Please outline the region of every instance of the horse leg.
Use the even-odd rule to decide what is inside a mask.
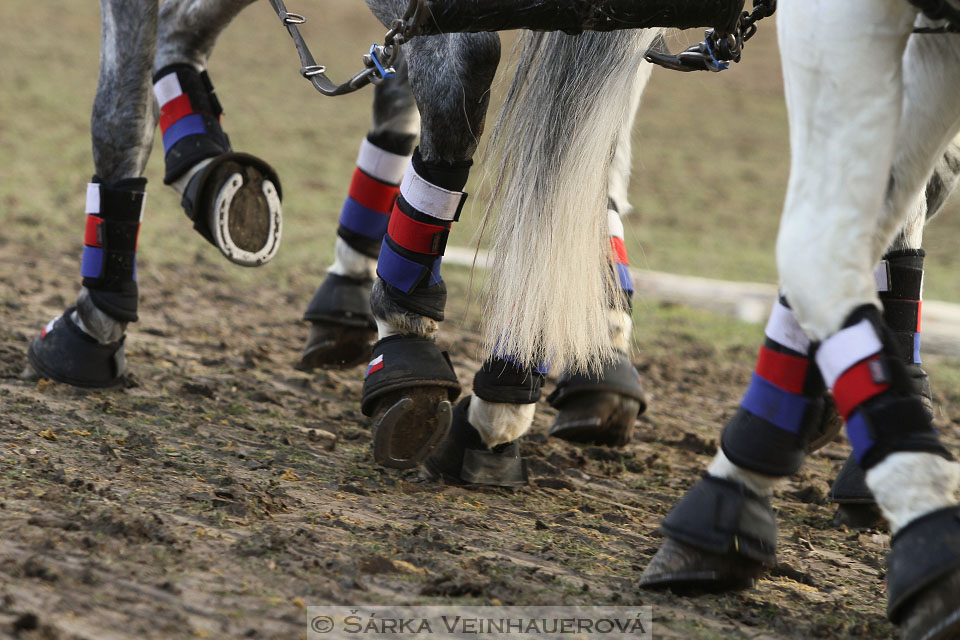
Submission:
[[[960,468],[941,445],[920,400],[914,394],[915,418],[909,421],[901,414],[888,432],[882,419],[871,420],[871,398],[858,407],[874,430],[860,431],[853,418],[847,420],[848,432],[860,464],[866,471],[866,483],[876,498],[894,537],[888,564],[888,616],[902,627],[905,637],[945,638],[960,635],[960,509],[955,501],[960,483]],[[934,215],[951,183],[956,185],[955,137],[960,129],[960,45],[955,38],[940,36],[912,36],[907,46],[903,61],[903,114],[897,134],[892,172],[880,222],[874,234],[874,248],[884,247],[913,202],[924,196],[931,196],[928,215]],[[914,223],[913,246],[919,244],[919,223]],[[900,357],[910,361],[909,344]],[[920,25],[931,26],[923,17]]]
[[[921,248],[924,222],[934,215],[945,197],[941,190],[954,182],[960,171],[955,172],[942,161],[928,184],[940,186],[926,189],[929,193],[914,207],[909,219],[879,263],[876,272],[878,292],[883,308],[883,321],[894,332],[914,395],[922,402],[925,411],[932,421],[933,415],[932,393],[927,374],[920,363],[920,326],[924,252]],[[829,499],[838,504],[835,522],[854,528],[873,528],[884,524],[883,517],[867,484],[864,472],[852,454],[845,462],[830,489]]]
[[[809,445],[821,429],[825,405],[825,387],[810,358],[811,344],[784,298],[775,303],[764,332],[765,336],[751,381],[736,412],[723,429],[720,448],[702,480],[673,509],[661,526],[667,538],[640,578],[641,587],[696,591],[723,591],[750,587],[766,566],[775,565],[776,521],[768,500],[777,480],[790,476],[800,468]],[[707,506],[712,503],[727,505],[725,513]]]
[[[899,114],[899,66],[906,35],[897,29],[910,27],[912,13],[892,1],[877,7],[861,1],[836,8],[838,29],[817,32],[818,45],[850,62],[841,68],[828,62],[827,55],[797,57],[800,40],[791,29],[810,35],[810,16],[821,14],[827,7],[792,5],[779,21],[785,56],[786,99],[790,108],[793,167],[778,247],[781,284],[795,311],[782,302],[775,307],[752,382],[738,412],[724,430],[721,450],[707,474],[662,523],[668,539],[646,570],[641,582],[646,586],[698,585],[713,589],[737,586],[738,571],[752,569],[754,574],[775,561],[776,520],[757,483],[749,483],[750,474],[758,474],[765,485],[797,471],[804,457],[805,436],[818,421],[809,419],[823,407],[824,377],[832,387],[834,380],[811,362],[809,334],[818,341],[833,333],[856,307],[878,301],[871,270],[880,254],[873,254],[872,236],[893,156],[893,141]],[[817,95],[810,89],[824,86],[853,88],[855,99],[864,100],[871,106],[842,103],[843,97]],[[825,154],[852,171],[854,176],[818,173]],[[857,62],[890,71],[885,83],[862,78]],[[834,391],[842,414],[849,415],[849,400]],[[810,236],[832,228],[842,229],[845,235]],[[873,59],[862,49],[868,41],[882,59]],[[852,113],[860,117],[854,128],[841,119]],[[722,511],[705,507],[712,503],[730,505]],[[857,137],[868,131],[870,143]],[[823,345],[817,353],[818,365],[824,353]],[[852,178],[858,188],[847,189]]]
[[[620,216],[611,197],[608,219],[611,247],[611,265],[616,271],[622,303],[612,305],[608,311],[608,323],[610,339],[616,354],[616,359],[604,362],[599,372],[568,372],[561,377],[556,388],[548,397],[548,402],[559,411],[549,430],[549,435],[573,442],[582,442],[613,446],[623,446],[629,443],[637,417],[646,409],[646,401],[639,374],[629,359],[632,325],[631,317],[633,286],[623,234],[624,230]],[[616,162],[611,169],[617,170]]]
[[[380,251],[370,305],[380,333],[364,383],[361,410],[374,418],[374,455],[378,464],[405,469],[422,463],[448,431],[451,418],[451,402],[461,391],[450,363],[434,342],[445,308],[446,288],[439,271],[448,231],[459,215],[466,195],[462,192],[483,125],[489,98],[489,90],[500,55],[499,39],[495,34],[453,35],[419,39],[409,43],[407,52],[411,87],[421,113],[421,140],[407,168]],[[377,6],[388,15],[391,7]]]
[[[895,533],[888,563],[888,614],[911,637],[953,637],[960,627],[960,521],[954,495],[960,481],[960,472],[941,443],[920,400],[913,391],[896,336],[883,321],[873,273],[877,260],[906,218],[907,206],[917,200],[935,163],[958,128],[956,75],[960,72],[960,49],[950,38],[911,44],[904,63],[904,50],[917,13],[901,3],[852,0],[841,5],[824,1],[783,4],[779,24],[791,128],[792,173],[777,247],[782,286],[806,335],[819,342],[815,357],[817,368],[844,419],[857,462],[867,471],[867,482]],[[741,524],[755,518],[742,512],[733,516]],[[844,58],[844,66],[831,64],[837,54]],[[706,553],[703,535],[694,547]],[[923,119],[901,119],[901,112]],[[836,166],[845,168],[842,178],[836,175]],[[919,99],[923,105],[903,106]],[[697,536],[689,527],[682,534]]]
[[[376,323],[370,310],[370,295],[376,271],[376,262],[402,178],[410,161],[419,122],[419,116],[407,76],[407,66],[404,60],[397,67],[397,76],[374,87],[373,125],[361,145],[354,174],[341,212],[335,245],[335,260],[307,308],[303,318],[311,323],[310,333],[297,368],[309,370],[319,367],[350,367],[369,360],[371,345],[376,339]]]
[[[270,260],[279,249],[282,220],[280,183],[275,171],[263,160],[245,153],[234,153],[220,122],[223,109],[205,69],[217,37],[235,16],[254,0],[169,0],[160,5],[158,46],[153,78],[156,97],[161,109],[160,122],[165,152],[165,183],[174,187],[182,195],[182,206],[198,232],[232,262],[245,266],[258,266]]]
[[[632,61],[654,33],[576,38],[533,36],[526,44],[522,62],[497,126],[503,139],[516,144],[517,156],[525,159],[524,166],[544,166],[544,172],[524,172],[550,175],[545,184],[512,180],[507,190],[525,201],[521,207],[512,199],[504,211],[523,210],[540,225],[534,232],[537,239],[554,235],[557,224],[549,215],[537,216],[540,207],[553,214],[550,196],[563,203],[580,224],[584,216],[598,223],[589,204],[599,195],[607,204],[605,221],[609,236],[600,268],[619,277],[619,288],[597,309],[602,319],[606,304],[607,338],[614,347],[615,357],[593,373],[568,375],[550,400],[562,409],[562,437],[617,443],[626,440],[644,401],[638,375],[627,357],[631,327],[629,308],[632,289],[617,206],[627,207],[632,120],[652,68]],[[531,426],[546,370],[544,364],[525,365],[496,346],[474,378],[472,394],[455,408],[450,433],[426,464],[428,474],[458,483],[516,486],[526,483],[517,441]],[[570,84],[562,69],[598,67],[612,69],[623,63],[623,75],[611,70],[611,76],[635,78],[633,83],[616,82],[616,87],[598,87],[606,78],[576,76]],[[605,96],[603,106],[566,101],[556,105],[555,96],[561,93]],[[596,155],[565,138],[587,130]],[[519,108],[536,115],[542,135],[529,136],[530,121],[519,116]],[[527,74],[537,69],[537,88],[528,93]],[[558,162],[570,171],[570,183],[557,178]],[[516,312],[518,306],[513,299],[502,311]],[[529,255],[525,255],[525,267],[540,265]],[[576,183],[576,197],[563,188]],[[526,135],[524,143],[511,133],[521,131]],[[559,241],[553,248],[564,247],[559,257],[570,247]],[[514,217],[507,215],[504,220],[512,226]],[[550,194],[539,201],[540,191]]]
[[[550,435],[573,442],[583,442],[622,447],[629,442],[637,418],[647,407],[639,375],[629,359],[632,324],[631,316],[633,288],[621,217],[633,211],[627,195],[631,169],[632,153],[631,137],[634,119],[653,67],[645,62],[638,67],[631,95],[629,110],[630,117],[625,120],[619,136],[608,178],[608,230],[611,246],[610,262],[616,272],[622,304],[609,306],[608,315],[609,335],[616,353],[616,360],[605,362],[599,372],[567,373],[562,376],[554,392],[548,396],[548,402],[560,412],[549,428]]]
[[[49,323],[28,349],[29,368],[23,374],[30,379],[39,376],[82,387],[110,387],[122,384],[125,370],[123,336],[127,323],[137,320],[138,297],[135,264],[136,243],[147,181],[141,177],[150,152],[155,121],[150,75],[156,44],[157,22],[157,0],[119,1],[101,0],[102,36],[99,79],[91,120],[95,175],[86,192],[86,226],[81,272],[83,285],[76,304]]]

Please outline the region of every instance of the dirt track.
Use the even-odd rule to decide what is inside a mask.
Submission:
[[[416,474],[380,470],[371,463],[368,429],[357,407],[362,369],[308,375],[291,368],[306,328],[295,321],[300,309],[279,291],[262,291],[254,304],[241,292],[226,294],[215,270],[202,261],[166,276],[166,284],[148,281],[142,323],[129,337],[132,384],[120,392],[85,392],[43,381],[32,384],[17,380],[27,342],[42,318],[61,307],[60,297],[6,269],[0,287],[0,635],[20,632],[22,638],[300,637],[306,634],[304,605],[467,601],[480,604],[652,603],[659,637],[888,637],[893,631],[882,616],[884,535],[835,530],[823,496],[845,449],[832,444],[779,493],[781,566],[752,593],[693,599],[638,592],[635,578],[657,547],[656,523],[708,462],[721,423],[732,412],[750,369],[753,350],[741,347],[721,351],[690,338],[666,335],[639,364],[652,395],[651,407],[627,449],[578,448],[543,437],[552,412],[545,405],[524,448],[535,484],[521,491],[476,491],[421,482]],[[478,362],[476,335],[451,321],[443,336],[462,380],[469,381]],[[949,404],[939,422],[956,445],[958,407]]]

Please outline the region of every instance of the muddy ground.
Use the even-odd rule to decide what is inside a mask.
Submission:
[[[813,456],[801,475],[778,492],[780,565],[750,593],[692,598],[638,591],[637,577],[658,546],[657,523],[709,461],[722,423],[732,413],[749,373],[753,350],[743,345],[719,349],[679,330],[635,355],[652,402],[626,449],[573,446],[544,437],[553,412],[544,403],[523,449],[533,480],[529,489],[479,491],[421,481],[416,472],[387,471],[372,465],[368,424],[357,408],[363,368],[308,374],[291,367],[307,329],[296,320],[302,298],[271,289],[254,297],[226,290],[216,269],[199,253],[192,264],[145,284],[151,291],[129,340],[130,384],[120,391],[89,392],[43,381],[31,384],[18,379],[28,341],[44,317],[56,313],[65,300],[49,290],[68,287],[69,279],[38,282],[19,275],[5,256],[0,288],[0,635],[28,638],[295,638],[305,636],[305,605],[332,603],[652,604],[659,638],[884,638],[895,633],[884,617],[883,553],[889,539],[882,533],[836,529],[824,493],[847,450],[838,442]],[[478,339],[470,323],[453,320],[442,335],[461,379],[469,382],[478,363]],[[941,402],[939,423],[954,446],[960,429],[960,406]]]

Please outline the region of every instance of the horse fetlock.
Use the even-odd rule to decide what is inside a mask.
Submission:
[[[866,472],[866,483],[890,524],[891,532],[895,534],[912,521],[937,510],[955,503],[956,492],[960,487],[960,464],[945,459],[937,454],[922,452],[897,452],[889,455]]]
[[[128,323],[117,320],[98,308],[91,298],[88,289],[82,288],[77,300],[76,308],[73,312],[71,318],[79,328],[102,344],[115,343],[123,337]]]
[[[439,323],[436,319],[405,309],[398,304],[397,295],[391,295],[387,285],[381,278],[377,278],[373,284],[370,301],[371,309],[377,325],[380,340],[391,336],[406,335],[412,335],[424,338],[435,339],[439,331]]]
[[[527,432],[532,424],[537,404],[517,404],[490,402],[478,397],[474,397],[469,405],[468,418],[470,423],[478,432],[484,445],[491,448],[519,439]]]

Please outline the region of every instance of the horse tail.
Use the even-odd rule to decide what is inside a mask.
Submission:
[[[559,370],[596,370],[614,355],[608,333],[608,309],[623,304],[609,261],[610,246],[607,227],[608,175],[621,134],[636,105],[635,84],[646,80],[650,71],[641,69],[642,59],[659,30],[587,33],[576,36],[526,32],[520,37],[518,68],[492,132],[486,162],[494,176],[486,216],[497,213],[492,238],[493,266],[486,306],[484,335],[487,347],[524,365],[548,364]]]

